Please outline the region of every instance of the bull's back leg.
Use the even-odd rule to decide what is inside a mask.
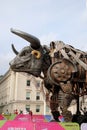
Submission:
[[[59,105],[62,109],[62,114],[64,118],[65,122],[71,122],[72,120],[72,115],[71,111],[68,110],[68,108],[70,105],[72,100],[75,99],[74,95],[70,94],[67,94],[60,90],[59,93],[58,98],[59,96],[58,100],[59,98]]]
[[[65,122],[71,122],[72,120],[72,115],[71,111],[68,110],[68,108],[72,100],[75,99],[74,95],[70,94],[67,94],[65,93],[61,90],[60,89],[58,93],[53,93],[52,97],[51,95],[50,104],[51,112],[52,112],[54,119],[58,121],[59,112],[58,109],[59,105],[62,109],[62,114],[64,118]]]

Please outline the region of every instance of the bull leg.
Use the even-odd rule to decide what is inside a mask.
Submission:
[[[57,121],[59,121],[58,118],[60,114],[58,110],[58,102],[56,96],[57,98],[58,94],[56,95],[57,94],[53,94],[50,99],[50,106],[51,112],[53,116],[53,118]]]
[[[74,98],[75,97],[71,94],[67,94],[63,92],[60,90],[59,93],[59,97],[60,101],[59,99],[59,105],[62,109],[62,114],[64,118],[65,122],[71,122],[72,120],[72,115],[71,111],[68,110],[68,108],[71,102]],[[61,98],[60,99],[60,97],[61,97]]]
[[[70,94],[67,94],[60,90],[59,93],[56,93],[51,96],[50,103],[51,112],[55,120],[58,121],[58,117],[60,114],[58,110],[59,105],[62,109],[62,114],[64,118],[65,122],[71,122],[72,120],[72,115],[71,111],[68,110],[68,108],[71,102],[74,98],[74,96]]]

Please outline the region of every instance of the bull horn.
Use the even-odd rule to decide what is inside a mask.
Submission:
[[[12,49],[15,54],[18,55],[19,52],[15,49],[14,45],[12,43]]]
[[[34,49],[39,49],[40,47],[40,40],[34,36],[22,31],[13,29],[11,27],[11,32],[21,37],[31,43],[30,46]]]

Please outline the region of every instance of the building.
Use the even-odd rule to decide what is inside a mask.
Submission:
[[[8,72],[3,76],[1,76],[0,81],[0,113],[5,113],[7,109],[8,109],[10,113],[13,113],[16,108],[20,113],[20,110],[24,111],[27,110],[27,111],[32,110],[33,113],[36,114],[42,114],[46,115],[51,114],[50,109],[48,106],[48,103],[46,106],[45,97],[41,88],[41,79],[39,78],[35,78],[34,76],[26,74],[27,73],[22,73],[14,72],[10,70],[8,70]],[[73,101],[70,106],[69,109],[72,113],[73,114],[75,114],[77,110],[76,109],[76,101]],[[87,106],[87,95],[82,98],[81,99],[80,103],[82,106],[82,108],[86,106]],[[84,101],[83,99],[84,97]]]
[[[31,111],[35,114],[50,114],[50,109],[46,104],[43,94],[41,91],[41,79],[39,78],[35,78],[34,76],[23,73],[14,72],[10,70],[8,70],[8,71],[0,80],[0,113],[5,113],[7,109],[8,109],[10,113],[13,113],[16,108],[19,112],[21,110],[23,111],[28,110],[26,111],[33,110]]]

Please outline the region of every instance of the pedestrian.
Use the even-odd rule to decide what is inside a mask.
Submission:
[[[16,109],[14,112],[14,114],[18,115],[16,114],[18,114],[18,110]]]
[[[7,109],[5,114],[8,115],[9,113],[8,109]]]
[[[32,120],[32,116],[33,114],[31,110],[29,110],[29,114]]]

